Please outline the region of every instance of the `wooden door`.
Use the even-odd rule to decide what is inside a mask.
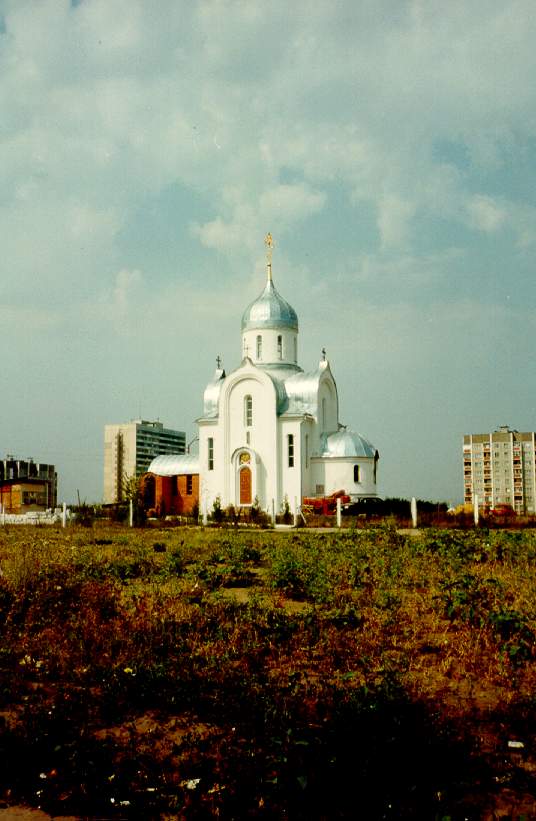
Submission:
[[[248,467],[243,467],[240,471],[239,481],[240,491],[240,505],[251,505],[252,501],[252,480],[251,469]]]

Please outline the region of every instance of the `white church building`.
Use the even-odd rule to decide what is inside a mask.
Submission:
[[[256,504],[268,512],[279,512],[286,502],[294,513],[304,497],[327,496],[342,490],[354,500],[377,496],[377,472],[378,452],[368,440],[340,423],[337,386],[324,351],[316,369],[306,372],[298,364],[298,318],[295,311],[276,289],[272,278],[271,239],[269,234],[266,241],[268,248],[267,279],[262,293],[246,308],[241,321],[241,364],[228,374],[219,364],[204,392],[203,415],[197,420],[199,432],[199,450],[198,461],[200,511],[209,513],[218,497],[222,507],[242,508]],[[165,462],[166,475],[183,473],[182,461],[190,474],[194,468],[191,456],[178,456],[172,462],[156,457],[148,470],[158,476]]]

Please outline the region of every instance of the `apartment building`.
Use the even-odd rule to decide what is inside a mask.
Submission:
[[[8,456],[0,462],[0,504],[6,513],[21,514],[34,511],[43,511],[50,508],[55,508],[57,504],[57,486],[58,478],[54,465],[39,463],[30,458],[25,460],[17,459],[13,456]]]
[[[111,424],[105,425],[104,434],[104,503],[113,503],[121,501],[123,497],[124,479],[145,473],[154,457],[165,454],[180,454],[185,452],[185,432],[165,428],[162,422],[137,419],[127,423]]]
[[[479,505],[492,508],[498,505],[508,505],[520,514],[536,514],[536,434],[532,432],[519,432],[506,426],[502,426],[492,433],[465,435],[463,439],[464,495],[464,503],[472,503],[475,495],[479,496]]]

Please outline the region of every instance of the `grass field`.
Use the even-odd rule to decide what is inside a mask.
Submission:
[[[48,814],[96,818],[428,818],[536,818],[536,631],[536,532],[430,530],[409,538],[385,524],[372,529],[329,533],[179,529],[129,530],[120,527],[70,528],[4,528],[0,533],[0,806],[26,805],[44,809]]]

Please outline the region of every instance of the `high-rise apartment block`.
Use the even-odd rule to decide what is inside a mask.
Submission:
[[[185,432],[165,428],[160,421],[153,422],[139,419],[126,423],[105,425],[104,436],[104,503],[114,503],[122,500],[125,479],[145,473],[154,456],[166,454],[179,454],[185,452]]]
[[[474,496],[478,495],[479,505],[493,508],[499,505],[507,505],[513,508],[516,513],[534,514],[536,510],[536,434],[532,432],[521,432],[510,430],[508,426],[503,426],[491,433],[465,435],[463,442],[464,478],[464,503],[473,503]]]

